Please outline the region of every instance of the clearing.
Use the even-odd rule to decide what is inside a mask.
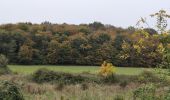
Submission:
[[[93,73],[97,73],[98,69],[99,71],[99,66],[61,66],[63,65],[59,66],[45,65],[9,65],[9,68],[14,72],[20,73],[23,74],[31,74],[37,70],[41,68],[46,68],[50,70],[57,71],[65,72],[74,73],[79,73],[86,72]],[[117,74],[128,75],[136,75],[140,73],[144,70],[152,70],[149,68],[140,68],[124,67],[116,67],[116,72]]]

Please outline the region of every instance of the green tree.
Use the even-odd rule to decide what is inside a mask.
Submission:
[[[8,64],[8,60],[4,55],[0,54],[0,68],[6,68]]]
[[[57,64],[59,59],[59,55],[60,47],[59,49],[60,45],[59,42],[55,40],[53,40],[49,43],[48,47],[48,51],[47,58],[49,64]]]
[[[89,23],[89,27],[93,29],[94,30],[104,29],[106,27],[100,22],[94,22],[90,24]]]
[[[27,45],[22,45],[20,48],[18,55],[18,57],[21,63],[23,64],[27,64],[31,63],[33,54],[33,50],[32,47],[31,47]]]
[[[139,66],[144,67],[142,66],[149,67],[156,66],[161,63],[163,56],[164,51],[165,49],[162,43],[160,43],[158,36],[153,37],[146,32],[142,30],[133,34],[130,39],[131,39],[131,42],[129,43],[125,41],[124,42],[122,45],[122,50],[120,54],[120,58],[123,59],[124,59],[125,62],[130,62],[130,65],[128,64],[127,66]],[[147,63],[146,61],[147,59]]]

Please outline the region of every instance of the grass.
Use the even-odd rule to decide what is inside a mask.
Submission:
[[[46,68],[55,71],[60,71],[72,73],[79,73],[86,72],[95,73],[99,70],[99,66],[65,66],[37,65],[28,66],[24,65],[9,65],[9,68],[13,71],[22,74],[17,74],[1,75],[0,77],[0,81],[2,81],[6,80],[11,81],[17,84],[20,88],[22,93],[23,93],[25,100],[114,100],[114,99],[117,95],[122,96],[123,96],[124,100],[132,100],[133,98],[133,91],[137,89],[137,87],[140,87],[144,85],[141,83],[131,82],[127,83],[127,87],[123,87],[119,84],[108,84],[110,85],[105,84],[87,83],[86,84],[87,88],[85,89],[82,88],[84,83],[82,84],[71,85],[67,85],[59,86],[61,85],[57,83],[55,84],[45,83],[41,84],[35,83],[31,81],[29,76],[26,75],[33,73],[40,68]],[[130,75],[135,75],[140,73],[144,70],[152,70],[154,69],[141,68],[121,67],[117,67],[116,69],[117,74]],[[161,87],[156,90],[162,90],[167,86],[163,87],[162,88],[163,84]],[[163,94],[165,91],[162,92],[158,91],[160,93],[154,93],[157,94]],[[59,89],[58,87],[63,87]]]
[[[61,90],[57,87],[61,86],[57,84],[53,84],[47,83],[41,84],[33,83],[32,81],[28,80],[28,77],[20,74],[21,75],[4,75],[0,76],[0,81],[2,81],[6,80],[11,81],[15,83],[19,86],[21,91],[24,96],[25,100],[114,100],[113,98],[117,95],[121,95],[125,97],[126,99],[127,100],[132,100],[132,91],[138,87],[138,85],[137,84],[133,84],[129,83],[127,87],[123,88],[120,87],[119,84],[106,85],[102,85],[90,83],[87,84],[87,88],[85,89],[86,90],[82,89],[82,84],[72,85],[64,85]],[[61,99],[62,98],[64,99]]]
[[[99,66],[60,66],[44,65],[30,65],[32,66],[24,65],[9,65],[9,68],[14,72],[15,72],[23,74],[30,74],[41,68],[46,68],[50,70],[57,71],[65,72],[74,73],[80,73],[84,72],[97,73],[97,72],[99,68]],[[116,70],[117,74],[128,75],[136,75],[142,72],[142,71],[148,69],[146,68],[138,68],[122,67],[117,67]],[[149,70],[151,70],[150,68]]]

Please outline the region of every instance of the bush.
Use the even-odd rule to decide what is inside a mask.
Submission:
[[[99,71],[99,75],[105,76],[109,76],[115,73],[116,71],[115,66],[112,65],[112,63],[108,63],[104,61],[104,62],[101,66]]]
[[[38,83],[47,82],[49,82],[53,80],[56,80],[60,78],[61,77],[57,76],[55,72],[51,71],[48,70],[43,68],[44,69],[40,69],[38,70],[34,73],[32,78],[33,80],[34,81]]]
[[[40,69],[34,73],[32,78],[34,79],[32,80],[38,83],[49,82],[55,82],[67,84],[76,84],[84,82],[89,81],[89,78],[81,75],[76,75],[68,73],[58,72],[51,71],[46,69]]]
[[[19,88],[14,84],[10,82],[6,81],[2,81],[1,83],[0,81],[0,100],[24,100],[22,93],[21,93]]]
[[[8,64],[8,60],[4,55],[0,54],[0,68],[6,68]]]
[[[152,82],[152,83],[160,83],[160,82],[163,82],[161,78],[159,78],[157,75],[150,71],[143,71],[140,75],[138,75],[137,80],[138,80],[138,82],[140,82],[140,83],[151,83]],[[166,81],[164,80],[164,81]],[[165,83],[165,82],[164,83]]]
[[[123,87],[127,87],[126,86],[129,82],[134,81],[134,76],[123,75],[119,75],[113,74],[107,76],[103,76],[91,74],[73,74],[61,72],[57,72],[51,71],[47,69],[43,69],[45,68],[37,70],[32,76],[32,80],[35,82],[40,83],[48,82],[53,83],[72,84],[74,84],[89,83],[106,84],[108,84],[119,83],[120,81],[120,85]]]
[[[0,75],[6,74],[10,74],[11,72],[9,68],[0,68]]]
[[[114,83],[118,82],[118,80],[115,74],[111,74],[111,75],[106,76],[101,79],[102,82],[105,83],[111,84]]]
[[[8,60],[4,55],[0,54],[0,75],[5,74],[9,74],[11,72],[7,66],[8,64]]]
[[[133,95],[134,99],[132,100],[156,100],[156,96],[155,95],[156,91],[156,87],[152,84],[147,84],[149,85],[146,85],[142,87],[140,87],[133,92]]]
[[[134,82],[135,79],[136,81],[136,76],[134,75],[119,75],[113,74],[106,77],[103,77],[100,79],[102,83],[106,83],[110,84],[115,83],[119,83],[120,86],[125,87],[127,87],[125,86],[129,84],[127,83]]]

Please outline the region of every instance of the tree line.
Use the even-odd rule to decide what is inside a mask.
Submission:
[[[123,28],[117,27],[110,25],[105,25],[99,22],[96,22],[88,24],[73,25],[64,23],[65,24],[55,24],[48,22],[44,22],[40,24],[35,24],[27,22],[29,23],[6,24],[0,25],[0,54],[7,56],[10,64],[27,64],[25,65],[37,64],[42,65],[40,64],[56,65],[60,64],[69,65],[99,65],[105,61],[110,62],[114,65],[119,66],[124,66],[147,67],[154,67],[161,63],[163,59],[163,53],[165,48],[165,44],[168,44],[170,39],[170,34],[160,34],[155,30],[151,28],[139,29],[133,27]]]

